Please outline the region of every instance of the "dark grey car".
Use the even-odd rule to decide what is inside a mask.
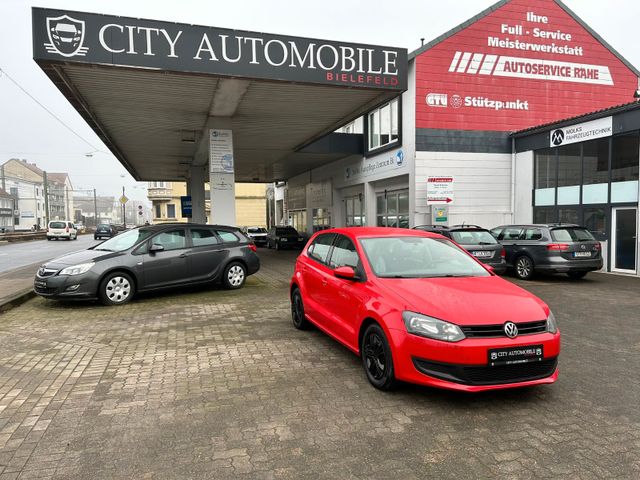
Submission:
[[[261,266],[255,251],[255,245],[235,227],[189,224],[167,224],[142,227],[127,231],[93,247],[57,258],[41,266],[35,277],[34,290],[40,296],[52,299],[100,299],[105,305],[115,305],[127,303],[136,292],[203,283],[221,283],[229,289],[241,288],[247,276],[257,272]]]
[[[601,250],[601,245],[585,227],[572,224],[538,224],[536,225],[510,225],[497,227],[491,230],[492,235],[503,245],[506,251],[506,260],[509,267],[513,269],[516,275],[522,279],[531,279],[536,271],[552,273],[566,273],[571,279],[581,279],[589,272],[601,269],[603,265]]]
[[[285,248],[295,248],[300,249],[304,247],[307,239],[294,228],[290,226],[285,226],[281,227],[273,227],[268,231],[267,238],[267,248],[274,248],[278,250]]]
[[[480,261],[487,265],[491,266],[497,274],[502,274],[506,272],[507,268],[505,260],[505,251],[503,247],[491,234],[488,230],[476,225],[455,225],[450,227],[439,225],[424,225],[414,227],[414,229],[440,234],[452,239]]]

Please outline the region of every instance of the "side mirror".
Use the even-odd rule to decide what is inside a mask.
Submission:
[[[495,268],[490,265],[484,265],[484,267],[489,273],[494,274],[495,274]]]
[[[155,253],[159,252],[164,251],[164,247],[162,245],[156,244],[152,244],[150,248],[149,249],[149,253]]]
[[[349,266],[342,266],[333,270],[334,276],[338,278],[349,280],[357,280],[356,272],[354,268]]]

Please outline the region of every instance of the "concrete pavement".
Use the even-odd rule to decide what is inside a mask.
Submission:
[[[0,316],[0,480],[36,478],[75,479],[135,478],[140,479],[415,479],[434,478],[587,479],[600,478],[633,479],[640,478],[640,379],[640,346],[638,279],[593,273],[578,283],[559,275],[519,284],[542,297],[553,308],[563,334],[559,382],[550,386],[474,395],[467,395],[406,385],[392,393],[380,393],[367,383],[358,358],[317,330],[302,332],[292,328],[289,311],[288,282],[296,253],[259,250],[264,266],[241,290],[229,291],[209,287],[142,296],[122,307],[109,308],[94,304],[63,304],[36,298]]]

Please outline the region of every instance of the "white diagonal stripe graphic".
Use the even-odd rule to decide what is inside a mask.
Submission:
[[[479,53],[475,53],[471,61],[467,70],[467,73],[472,74],[476,74],[479,68],[481,63],[484,56],[484,54]]]
[[[462,52],[457,51],[454,56],[450,66],[449,68],[449,72],[454,72],[459,60],[461,53]]]
[[[494,68],[498,56],[494,55],[486,55],[486,56],[483,63],[479,73],[483,75],[490,75],[492,72]]]
[[[471,57],[471,53],[466,51],[463,55],[461,60],[458,66],[457,71],[458,73],[462,73],[465,71]]]

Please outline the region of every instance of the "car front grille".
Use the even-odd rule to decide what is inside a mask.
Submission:
[[[54,269],[40,268],[37,273],[37,277],[44,278],[52,276],[58,272],[58,270]]]
[[[512,383],[518,383],[546,378],[553,375],[557,367],[557,357],[535,362],[496,366],[470,366],[440,363],[414,358],[413,362],[416,369],[426,375],[436,378],[462,384],[479,386]]]
[[[492,325],[464,326],[460,327],[467,338],[506,337],[503,324],[496,324]],[[518,336],[542,333],[546,332],[546,320],[518,323],[516,325],[518,329]]]

